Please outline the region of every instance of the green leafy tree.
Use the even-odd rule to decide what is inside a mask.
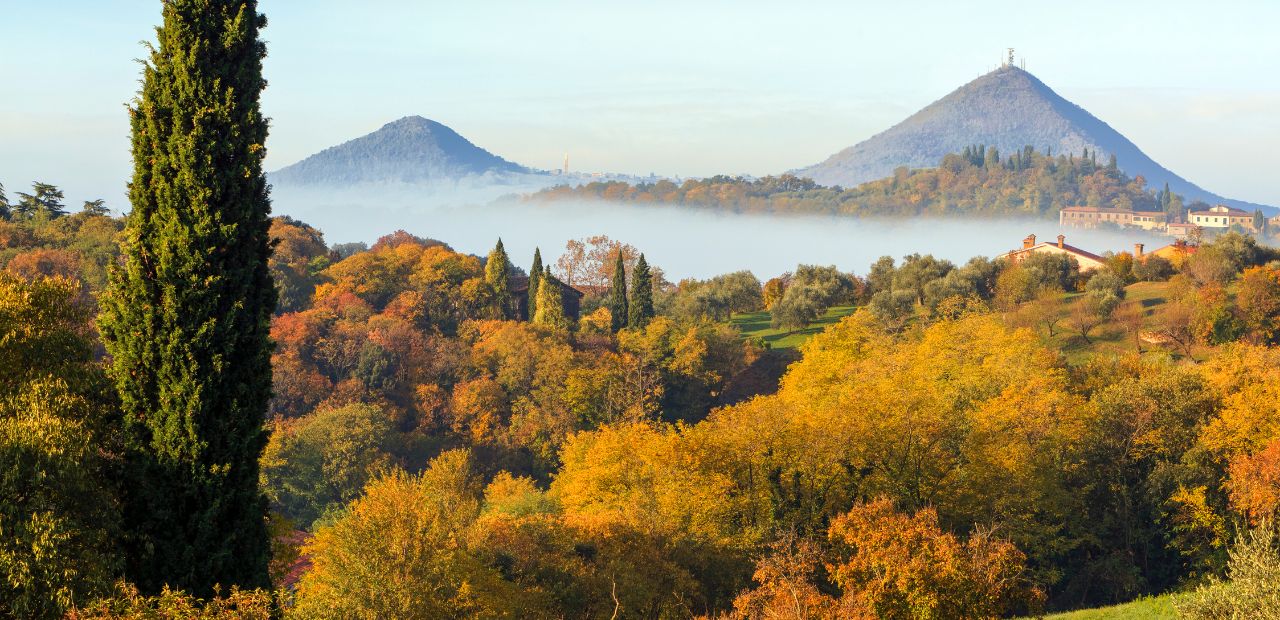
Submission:
[[[489,253],[485,266],[485,280],[494,292],[494,298],[499,310],[499,318],[512,318],[512,308],[509,279],[509,273],[511,269],[511,263],[500,238],[493,250]]]
[[[628,326],[634,328],[643,327],[654,315],[652,280],[652,274],[643,254],[641,254],[632,273],[632,285],[629,303]]]
[[[143,72],[141,93],[130,110],[134,175],[130,188],[131,212],[122,243],[124,262],[113,270],[98,323],[113,364],[110,371],[120,397],[126,433],[124,515],[127,576],[145,593],[159,593],[166,584],[204,597],[219,586],[268,586],[269,543],[266,522],[266,501],[259,488],[259,460],[268,438],[263,423],[272,389],[270,319],[277,298],[267,263],[270,255],[268,186],[262,168],[268,127],[259,107],[265,46],[257,36],[266,22],[253,0],[173,0],[163,3],[163,21]]]
[[[527,318],[532,321],[536,313],[537,297],[538,291],[544,272],[543,262],[540,252],[540,248],[536,247],[532,265],[529,274],[527,307]]]
[[[628,319],[628,301],[627,296],[625,266],[621,250],[616,255],[614,274],[610,282],[609,307],[611,318],[611,328],[615,333],[626,326]]]

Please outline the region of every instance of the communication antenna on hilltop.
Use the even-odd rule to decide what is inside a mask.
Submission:
[[[564,157],[564,161],[563,165],[562,174],[568,174],[569,168],[569,157],[567,152]]]
[[[1010,47],[1011,48],[1007,48],[1008,54],[1008,60],[1006,66],[1009,67],[1015,67],[1015,61],[1014,56],[1015,52],[1014,48]]]

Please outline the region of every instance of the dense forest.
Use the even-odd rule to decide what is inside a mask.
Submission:
[[[976,144],[960,153],[946,155],[936,168],[920,169],[900,168],[890,177],[851,188],[821,186],[809,179],[788,175],[751,178],[720,175],[678,183],[667,180],[632,185],[623,181],[596,182],[575,186],[562,185],[531,194],[526,200],[582,199],[664,204],[759,213],[800,213],[865,216],[969,215],[974,216],[1055,216],[1063,207],[1084,206],[1166,211],[1173,221],[1183,217],[1187,209],[1202,206],[1185,204],[1183,198],[1165,188],[1157,191],[1147,187],[1143,177],[1131,178],[1118,168],[1113,155],[1106,164],[1097,162],[1097,153],[1055,155],[1038,152],[1031,147],[1003,156],[995,149]]]
[[[1280,269],[1276,253],[1239,234],[1225,235],[1172,261],[1117,254],[1102,272],[1082,274],[1072,259],[1043,255],[1015,264],[978,258],[959,266],[925,255],[880,259],[861,276],[807,265],[763,283],[747,272],[670,284],[635,249],[603,236],[569,242],[560,258],[517,268],[499,243],[486,258],[459,253],[444,243],[397,231],[371,246],[328,247],[320,231],[284,216],[270,220],[270,271],[280,298],[270,322],[272,386],[259,484],[269,508],[271,590],[246,588],[204,604],[186,594],[120,581],[128,553],[120,474],[127,450],[94,317],[124,224],[96,205],[70,215],[64,209],[23,211],[0,223],[0,328],[3,332],[5,490],[6,532],[7,610],[43,616],[72,608],[84,618],[199,607],[295,617],[773,617],[800,604],[803,617],[996,617],[1101,604],[1202,584],[1201,607],[1249,577],[1218,583],[1258,530],[1279,507]],[[754,376],[751,368],[774,353],[739,335],[725,321],[733,313],[769,309],[778,325],[798,327],[837,303],[861,309],[809,342],[779,382]],[[1130,334],[1133,351],[1069,361],[1053,346],[1055,330],[1083,343],[1110,328]],[[576,321],[547,290],[572,276],[588,291]],[[1170,298],[1151,312],[1125,294],[1132,282],[1159,284]]]
[[[402,230],[364,244],[329,245],[312,225],[271,213],[263,162],[267,126],[259,108],[265,20],[252,0],[168,0],[130,113],[134,165],[127,216],[113,217],[101,200],[72,213],[56,185],[39,182],[12,201],[0,190],[0,616],[21,618],[708,618],[1004,618],[1120,602],[1176,591],[1178,613],[1194,619],[1269,617],[1280,604],[1280,253],[1234,231],[1158,255],[1113,254],[1087,272],[1068,254],[1039,253],[1018,261],[977,257],[960,266],[929,255],[880,258],[861,275],[809,264],[762,281],[747,271],[673,283],[639,249],[604,235],[568,241],[560,257],[510,257],[500,239],[484,258]],[[979,147],[951,162],[963,176],[1004,179],[1067,179],[1101,200],[1176,201],[1093,161],[1023,153],[1006,160]],[[779,330],[817,331],[794,356],[733,327],[743,313],[766,314]],[[767,207],[791,192],[845,192],[797,187],[741,201]],[[786,178],[691,185],[692,189],[806,182]],[[849,315],[820,331],[814,321],[837,306]],[[1022,202],[1044,212],[1058,197]]]

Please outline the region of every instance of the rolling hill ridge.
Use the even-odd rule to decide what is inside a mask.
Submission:
[[[792,171],[797,175],[809,177],[822,184],[850,187],[891,175],[896,167],[922,168],[936,166],[945,154],[959,152],[968,145],[983,144],[1009,154],[1028,145],[1040,151],[1080,155],[1086,150],[1098,153],[1101,160],[1114,153],[1121,169],[1131,177],[1144,176],[1149,187],[1161,187],[1167,182],[1171,190],[1192,200],[1226,204],[1248,210],[1262,208],[1273,213],[1275,208],[1229,199],[1204,189],[1157,163],[1118,131],[1079,106],[1063,98],[1029,72],[1009,65],[973,80],[887,130],[835,154],[820,163]]]
[[[520,174],[533,172],[527,168],[506,160],[474,144],[444,124],[418,116],[408,116],[387,124],[376,131],[322,151],[270,174],[271,181],[277,184],[301,186],[312,185],[344,185],[393,182],[412,183],[455,181],[474,176]]]

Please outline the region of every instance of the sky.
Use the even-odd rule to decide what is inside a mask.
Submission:
[[[879,132],[998,64],[1008,47],[1015,47],[1030,72],[1131,139],[1156,161],[1209,190],[1234,198],[1280,206],[1280,36],[1280,1],[1063,1],[981,2],[898,0],[891,2],[619,1],[260,0],[259,9],[268,16],[265,111],[272,121],[267,168],[276,169],[409,114],[421,115],[448,125],[477,144],[512,161],[538,168],[557,168],[567,153],[573,170],[680,176],[776,173],[813,163]],[[130,166],[126,105],[137,91],[143,40],[153,40],[161,3],[153,0],[0,0],[0,79],[0,178],[11,195],[38,179],[63,186],[70,204],[98,196],[122,209]]]

